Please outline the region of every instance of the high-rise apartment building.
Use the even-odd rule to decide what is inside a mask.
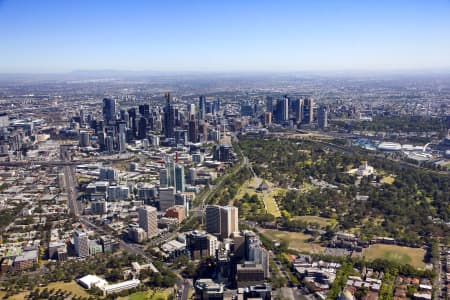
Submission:
[[[223,239],[228,238],[230,237],[232,233],[237,232],[239,231],[238,226],[238,208],[233,206],[225,206],[220,208],[220,225],[221,229],[220,236]]]
[[[219,236],[223,239],[228,238],[234,233],[239,231],[238,226],[238,208],[233,206],[228,206],[208,205],[205,210],[206,228],[207,232]]]
[[[143,228],[146,233],[148,238],[154,237],[158,234],[157,219],[157,209],[154,207],[146,205],[146,206],[141,207],[138,209],[139,223],[140,228]]]
[[[76,253],[78,257],[85,257],[89,256],[89,242],[87,233],[83,230],[78,230],[74,231],[73,236],[75,252]]]

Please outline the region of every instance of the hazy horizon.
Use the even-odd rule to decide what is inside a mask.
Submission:
[[[75,71],[118,70],[122,72],[165,72],[236,73],[243,72],[284,73],[307,72],[412,72],[450,70],[450,38],[450,0],[424,1],[363,1],[349,0],[336,2],[318,1],[228,1],[224,2],[206,1],[112,1],[0,0],[0,32],[3,42],[0,48],[0,73],[66,73]]]

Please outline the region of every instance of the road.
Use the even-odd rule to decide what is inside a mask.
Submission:
[[[140,248],[133,244],[129,244],[124,241],[119,237],[116,236],[116,238],[119,242],[121,248],[126,251],[137,255],[140,255],[150,262],[151,258],[147,256],[147,255],[144,250]],[[106,228],[98,226],[90,221],[86,218],[86,217],[82,216],[80,218],[80,222],[84,224],[86,226],[102,234],[114,236],[115,233],[111,230],[107,230]]]
[[[444,296],[446,292],[446,248],[440,245],[439,250],[439,258],[437,259],[434,267],[437,272],[437,276],[435,277],[433,285],[434,287],[434,299],[446,299]]]
[[[222,177],[219,183],[218,183],[203,196],[201,207],[203,211],[205,207],[205,201],[211,196],[209,195],[214,195],[222,187],[224,183],[224,179],[230,177],[228,176],[233,176],[237,174],[238,172],[242,170],[242,168],[248,165],[248,158],[244,156],[238,168],[237,168],[230,173]]]
[[[64,166],[63,171],[64,171],[65,183],[66,190],[68,199],[68,203],[70,212],[72,214],[76,217],[80,217],[80,205],[77,200],[77,193],[75,185],[76,183],[76,178],[74,175],[73,168],[70,166]]]
[[[185,280],[179,280],[177,283],[177,288],[178,292],[177,296],[177,300],[188,300],[189,298],[189,290],[190,290],[192,286],[191,282],[187,279],[183,279]]]

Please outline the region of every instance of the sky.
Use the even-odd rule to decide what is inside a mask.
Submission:
[[[132,0],[113,1],[89,0],[0,0],[0,73],[46,73],[69,72],[75,70],[116,70],[182,72],[186,71],[205,72],[263,71],[276,72],[368,70],[435,70],[450,69],[450,0],[274,0],[179,0],[144,1]]]

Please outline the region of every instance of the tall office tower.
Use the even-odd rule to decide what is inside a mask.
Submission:
[[[191,116],[194,116],[195,119],[196,109],[195,105],[194,103],[190,103],[187,108],[189,116],[189,119],[191,119]]]
[[[160,187],[164,188],[168,187],[169,182],[169,178],[170,174],[168,172],[167,168],[163,168],[162,170],[161,168],[159,173],[160,179]]]
[[[133,108],[128,109],[129,123],[129,127],[132,128],[134,135],[137,136],[137,132],[136,119],[137,115],[136,108],[133,107]]]
[[[199,97],[199,119],[201,120],[205,118],[206,114],[206,97],[202,95],[202,96]]]
[[[175,164],[173,160],[169,158],[169,159],[166,160],[165,164],[166,170],[167,168],[168,178],[167,185],[170,187],[174,187],[175,185]]]
[[[164,108],[164,134],[166,138],[173,138],[174,136],[174,130],[176,123],[176,111],[174,107],[171,102],[171,97],[170,93],[166,93],[165,95],[166,105]]]
[[[155,207],[146,205],[142,207],[141,206],[138,210],[139,222],[139,227],[143,228],[146,232],[148,238],[154,237],[158,234],[157,219],[157,210]]]
[[[239,231],[238,226],[238,208],[233,206],[225,206],[220,208],[220,227],[221,227],[220,231],[220,236],[222,239],[229,238],[234,232],[238,232]]]
[[[125,152],[126,150],[126,134],[124,133],[119,133],[118,136],[118,151],[121,152]]]
[[[129,119],[130,119],[129,116],[128,111],[124,109],[121,109],[120,112],[120,120],[126,123],[126,124],[128,128],[130,124]]]
[[[221,224],[220,219],[220,209],[221,207],[217,205],[207,205],[205,209],[205,215],[206,231],[209,233],[216,235],[220,235],[221,232],[220,229]]]
[[[83,108],[81,106],[81,109],[79,111],[79,117],[80,121],[79,122],[80,126],[83,126],[85,123],[85,112]]]
[[[123,152],[126,151],[126,140],[127,142],[126,135],[127,125],[126,121],[119,121],[118,123],[117,121],[118,131],[118,148],[119,152]]]
[[[205,121],[201,121],[199,125],[199,138],[200,142],[206,142],[208,138],[208,123]]]
[[[115,99],[105,98],[103,100],[103,116],[105,123],[109,124],[114,123],[116,119],[117,109],[117,102]]]
[[[309,97],[305,99],[304,98],[303,113],[303,118],[302,122],[307,124],[311,124],[312,123],[314,119],[313,112],[314,102],[313,98]]]
[[[216,113],[220,111],[221,107],[221,101],[218,97],[215,101],[214,99],[214,110]]]
[[[295,122],[298,124],[302,123],[303,115],[303,99],[299,98],[295,99],[296,106],[295,115]]]
[[[105,137],[105,148],[106,152],[110,153],[114,153],[114,137],[109,135]]]
[[[89,242],[87,234],[84,230],[75,230],[73,234],[74,245],[75,251],[78,257],[85,257],[89,256]]]
[[[318,124],[319,128],[324,129],[328,127],[328,107],[325,105],[321,105],[318,112],[318,118],[317,116],[318,122]]]
[[[266,112],[271,112],[272,114],[274,110],[273,107],[273,97],[269,96],[267,96],[265,100],[266,108]]]
[[[176,163],[175,170],[175,191],[178,192],[184,192],[185,190],[185,181],[184,166],[177,164]]]
[[[190,120],[188,124],[188,137],[190,142],[192,143],[196,143],[198,140],[198,128],[197,121],[195,120]]]
[[[141,104],[143,105],[139,105],[139,107],[138,107],[140,115],[146,118],[150,117],[150,105],[148,104]]]
[[[287,122],[289,117],[289,113],[288,98],[286,97],[282,99],[279,99],[277,102],[277,122],[281,124]]]
[[[265,112],[264,115],[264,124],[267,125],[271,125],[272,123],[272,112]]]
[[[195,185],[195,183],[197,179],[197,170],[194,168],[190,168],[189,171],[189,182],[191,185]]]
[[[138,138],[141,139],[141,140],[146,138],[147,136],[148,129],[147,124],[147,118],[143,117],[141,117],[140,119],[139,117],[138,134]]]
[[[175,141],[177,145],[186,145],[188,141],[188,134],[187,130],[181,129],[176,129],[175,132]]]
[[[90,136],[89,132],[85,131],[80,131],[79,136],[79,146],[82,147],[86,147],[90,146]]]

